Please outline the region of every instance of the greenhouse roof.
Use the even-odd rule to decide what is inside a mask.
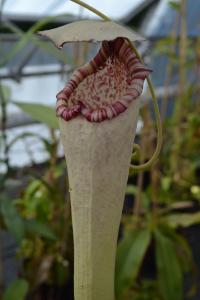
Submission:
[[[145,22],[142,30],[143,34],[150,39],[155,38],[159,39],[167,36],[176,28],[178,23],[178,28],[176,31],[179,35],[180,29],[180,19],[178,15],[177,10],[171,7],[168,2],[164,0],[165,1],[160,1],[157,7],[153,12],[151,18],[148,18]],[[187,33],[190,38],[200,37],[200,18],[199,20],[200,12],[200,1],[188,0],[187,2],[186,13]],[[148,22],[148,27],[147,25]]]
[[[20,15],[32,16],[35,15],[39,17],[44,16],[63,14],[67,14],[75,16],[81,18],[90,18],[94,17],[94,14],[87,10],[68,0],[53,0],[45,1],[41,2],[40,0],[7,0],[5,3],[3,13],[7,15],[15,16]],[[117,20],[122,19],[130,15],[131,12],[138,11],[139,8],[143,9],[147,5],[148,5],[156,0],[128,0],[118,1],[116,6],[116,0],[100,0],[102,1],[94,0],[85,0],[86,4],[87,3],[108,15],[111,18]]]

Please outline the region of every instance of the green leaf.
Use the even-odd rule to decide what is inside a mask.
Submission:
[[[177,230],[171,227],[170,225],[170,228],[167,224],[163,223],[164,224],[160,224],[159,229],[162,233],[163,235],[167,237],[172,241],[173,241],[177,252],[179,253],[178,258],[180,262],[180,265],[183,271],[184,272],[188,272],[193,271],[195,263],[193,259],[192,252],[187,240],[180,234],[175,231]]]
[[[67,14],[62,14],[60,15],[54,16],[50,16],[43,18],[34,24],[27,32],[22,35],[20,40],[15,44],[15,48],[14,46],[11,51],[8,52],[6,56],[2,59],[0,61],[0,66],[2,66],[8,62],[11,59],[20,51],[21,51],[24,46],[29,42],[32,40],[34,33],[41,29],[49,23],[57,19],[60,19],[58,18],[62,16],[64,17],[69,15]]]
[[[126,194],[135,195],[137,192],[137,187],[134,185],[127,185],[126,192]]]
[[[53,240],[57,240],[57,238],[55,234],[49,226],[39,221],[35,220],[26,220],[25,222],[26,230],[30,232],[35,233],[45,238],[47,238]]]
[[[28,291],[29,286],[27,281],[23,279],[18,279],[9,285],[5,292],[3,296],[3,300],[25,300],[26,295]]]
[[[1,201],[1,212],[6,226],[9,232],[13,235],[16,240],[17,243],[20,243],[22,239],[23,239],[25,234],[25,230],[23,220],[19,215],[16,209],[12,200],[9,199],[5,199]]]
[[[6,103],[8,100],[11,96],[11,90],[9,86],[5,85],[1,85],[0,89],[1,87],[1,91],[3,95],[3,98],[4,96]]]
[[[53,45],[45,41],[43,41],[37,38],[33,35],[31,36],[30,37],[30,41],[34,44],[36,45],[47,53],[48,53],[59,60],[66,64],[68,62],[72,63],[72,59],[66,53],[66,52],[61,51],[58,49]],[[17,26],[13,23],[10,23],[5,21],[4,26],[10,30],[11,32],[15,33],[20,37],[22,38],[25,33]]]
[[[32,103],[27,103],[19,102],[13,101],[15,102],[11,102],[14,104],[24,111],[24,112],[28,114],[34,119],[38,121],[47,125],[48,127],[56,129],[58,128],[58,122],[56,116],[56,114],[54,108],[42,104]]]
[[[169,1],[169,5],[174,9],[178,11],[179,11],[181,7],[181,3],[176,1]]]
[[[169,238],[164,236],[159,230],[155,231],[156,253],[156,261],[158,273],[158,284],[164,300],[183,300],[183,276],[181,268],[177,254],[175,249],[174,244]]]
[[[190,189],[192,194],[195,199],[196,197],[196,200],[200,201],[200,186],[194,185],[193,186],[192,185]]]
[[[200,223],[200,212],[196,212],[198,213],[177,213],[171,214],[165,217],[165,219],[170,226],[174,228],[181,227],[188,227],[193,225],[196,224]]]
[[[168,177],[166,176],[162,178],[161,181],[161,185],[163,190],[165,191],[169,191],[171,184],[172,181],[171,177]]]
[[[136,278],[140,269],[143,259],[151,240],[151,232],[147,229],[140,229],[142,230],[132,232],[127,235],[119,244],[117,252],[116,269],[116,293],[120,295],[123,291],[131,286]]]
[[[35,193],[41,188],[41,183],[40,181],[36,179],[36,180],[31,181],[27,187],[24,194],[24,199],[26,199],[30,202],[29,200],[33,198]]]

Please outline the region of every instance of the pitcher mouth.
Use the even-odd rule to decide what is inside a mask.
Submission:
[[[112,41],[104,41],[98,53],[91,61],[80,68],[74,71],[71,78],[64,88],[57,95],[56,113],[58,117],[60,117],[66,121],[68,121],[80,115],[84,117],[90,122],[100,122],[112,119],[116,117],[127,109],[130,103],[141,95],[143,88],[144,81],[151,71],[151,70],[142,64],[133,52],[127,39],[119,37]]]

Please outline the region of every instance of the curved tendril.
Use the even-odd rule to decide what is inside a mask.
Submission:
[[[156,161],[160,153],[162,145],[162,126],[159,109],[154,89],[153,85],[149,77],[148,76],[147,80],[148,86],[152,97],[155,114],[156,119],[157,135],[157,144],[156,149],[154,153],[149,161],[143,164],[139,165],[132,165],[131,163],[130,167],[135,171],[143,171],[149,169]],[[105,21],[110,21],[112,20],[105,15],[91,6],[87,4],[80,0],[70,0],[73,2],[89,10],[100,17]],[[134,45],[133,45],[130,40],[130,45],[132,49],[140,61],[143,62],[143,61],[140,55]],[[138,145],[134,144],[133,149],[134,150],[139,151]],[[134,157],[135,153],[133,153]]]
[[[155,93],[154,88],[150,79],[150,77],[147,77],[147,81],[150,92],[152,97],[155,114],[156,119],[157,133],[157,144],[156,149],[153,155],[149,161],[143,164],[136,166],[138,165],[132,165],[131,163],[130,167],[134,169],[134,171],[143,171],[151,167],[156,161],[160,153],[162,145],[162,124],[159,109]],[[143,61],[140,55],[137,50],[131,42],[130,43],[131,47],[135,53],[138,58],[139,58],[142,63]]]

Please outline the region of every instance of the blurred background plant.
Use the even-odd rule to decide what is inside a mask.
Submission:
[[[199,73],[199,38],[191,38],[187,28],[191,1],[182,0],[180,1],[163,1],[149,1],[147,6],[124,22],[131,27],[135,26],[141,33],[152,15],[164,5],[170,13],[172,26],[167,35],[152,39],[150,34],[146,34],[150,41],[139,47],[147,63],[151,65],[153,70],[152,78],[156,85],[163,76],[162,89],[156,88],[163,124],[164,138],[163,149],[159,160],[149,171],[138,173],[130,172],[119,238],[116,267],[116,297],[120,300],[170,300],[199,299],[199,275],[200,263],[198,259],[200,246],[199,235],[200,212],[199,208],[200,196],[200,138]],[[0,299],[6,300],[41,299],[73,299],[73,239],[72,235],[69,194],[65,189],[67,178],[63,156],[59,143],[59,136],[54,108],[44,103],[32,103],[17,98],[10,85],[4,82],[6,78],[4,68],[18,56],[27,44],[31,44],[32,54],[39,48],[46,57],[51,56],[60,66],[60,70],[26,72],[12,67],[11,80],[17,80],[19,85],[23,83],[20,76],[36,76],[37,82],[47,73],[56,74],[62,85],[76,65],[81,65],[93,54],[96,46],[82,45],[66,47],[62,53],[49,43],[34,36],[35,32],[44,28],[56,27],[61,16],[44,18],[23,31],[21,27],[1,16],[1,32],[18,35],[14,46],[8,51],[2,51],[1,62],[2,69],[0,87],[1,111],[1,158],[0,163],[2,167],[0,186],[1,191],[0,204],[0,226],[1,230],[0,253]],[[156,135],[151,104],[146,100],[149,96],[147,91],[142,98],[141,118],[137,138],[141,146],[141,150],[134,159],[140,163],[148,160],[152,155],[156,142]],[[15,168],[11,163],[14,147],[20,140],[29,156],[29,166]],[[39,122],[44,125],[32,125],[10,137],[9,131],[12,126],[9,108],[11,104],[27,114],[20,114],[23,120],[14,119],[19,127]],[[5,280],[5,255],[13,255],[15,263],[15,275]],[[34,154],[30,147],[39,141],[45,157],[41,163],[35,160]],[[30,59],[23,51],[22,55],[24,66]],[[11,238],[11,246],[15,249],[14,253],[5,245]],[[50,88],[50,84],[44,87],[45,93]],[[4,44],[3,37],[0,44],[3,50]],[[1,11],[6,2],[1,1]],[[33,126],[43,126],[37,128],[33,130]],[[73,16],[67,14],[68,20]],[[78,13],[82,16],[82,9]]]

